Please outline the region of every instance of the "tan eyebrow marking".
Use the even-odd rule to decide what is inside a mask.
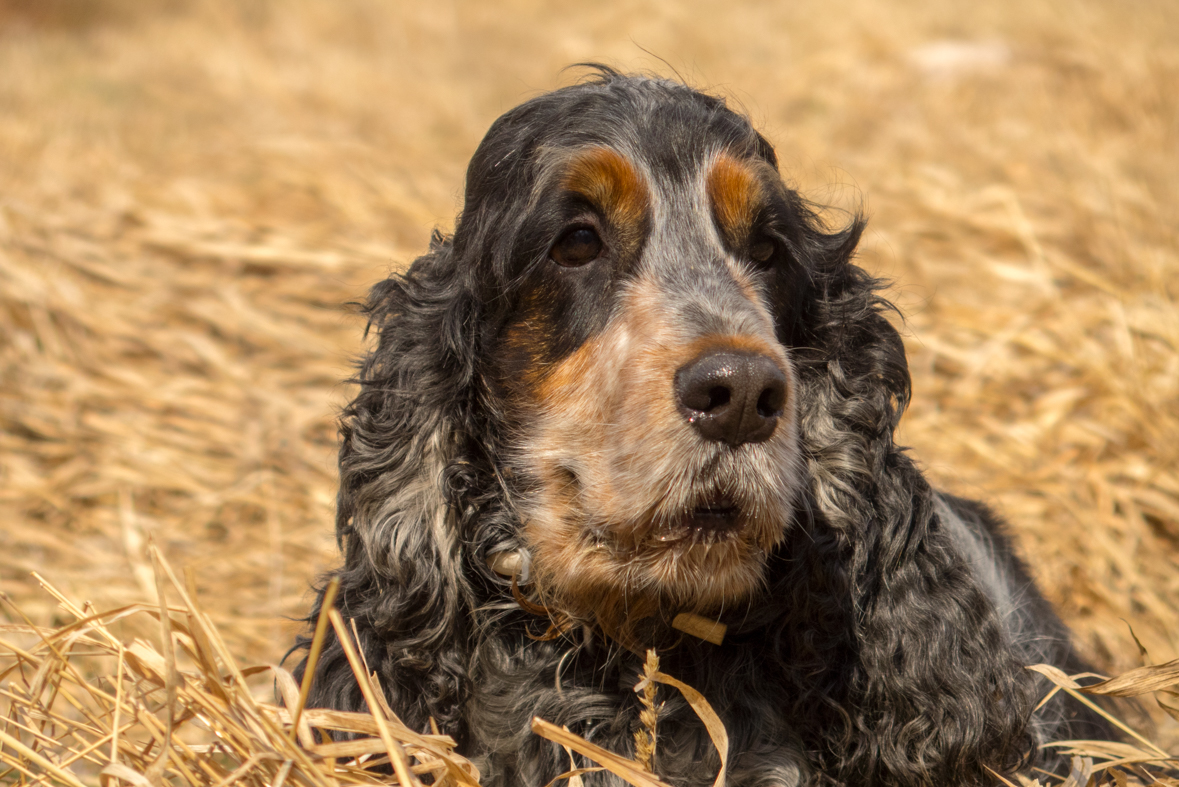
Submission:
[[[721,152],[713,162],[706,177],[706,189],[717,224],[726,241],[735,246],[745,242],[758,212],[765,200],[764,187],[755,165],[747,161],[738,159],[726,152]]]
[[[603,147],[593,147],[577,154],[569,164],[562,182],[564,188],[582,195],[602,211],[619,232],[627,243],[641,239],[648,215],[650,199],[648,190],[643,178],[630,161],[616,151]]]

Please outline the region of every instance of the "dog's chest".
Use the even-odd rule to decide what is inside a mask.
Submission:
[[[634,756],[635,734],[644,728],[639,718],[643,707],[634,689],[641,676],[641,664],[636,657],[544,649],[544,654],[521,655],[502,666],[492,680],[481,681],[470,704],[474,711],[471,728],[481,738],[474,743],[488,784],[546,783],[566,771],[595,765],[579,756],[572,760],[566,749],[526,734],[533,716],[559,724],[597,745],[627,757]],[[787,717],[789,704],[770,676],[756,666],[751,653],[727,653],[714,645],[695,644],[665,660],[667,672],[684,674],[687,682],[702,689],[722,721],[729,738],[726,784],[732,787],[748,784],[801,785],[805,780],[805,756]],[[654,770],[663,781],[678,787],[702,787],[713,784],[722,762],[702,720],[676,689],[660,685],[656,699],[658,709]],[[586,787],[624,784],[605,771],[582,774]]]

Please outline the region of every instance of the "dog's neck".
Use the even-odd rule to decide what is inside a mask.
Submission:
[[[719,646],[723,643],[728,626],[714,618],[691,611],[680,611],[669,617],[658,609],[647,610],[647,605],[628,604],[628,615],[595,615],[593,622],[584,624],[637,653],[642,654],[657,642],[668,642],[667,632],[673,630]],[[520,591],[531,582],[531,556],[526,548],[493,552],[487,559],[488,567],[498,575],[512,581],[513,594],[522,609],[534,614],[548,616],[551,623],[549,634],[554,636],[576,627],[576,623],[582,616],[548,604],[529,601]]]

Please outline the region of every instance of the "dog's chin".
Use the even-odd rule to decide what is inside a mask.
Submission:
[[[604,619],[636,614],[649,615],[658,611],[712,613],[737,605],[763,587],[767,553],[783,538],[786,516],[760,517],[731,497],[719,493],[707,495],[690,508],[670,516],[652,515],[639,522],[616,524],[608,528],[584,528],[580,550],[549,551],[551,543],[533,543],[535,569],[546,592],[561,608],[579,618]]]
[[[686,512],[658,523],[636,547],[637,553],[626,564],[641,578],[632,585],[633,592],[656,594],[665,605],[685,611],[714,611],[746,599],[763,585],[766,555],[782,537],[784,520],[771,521],[751,515],[748,509],[729,497],[717,494],[706,498]]]

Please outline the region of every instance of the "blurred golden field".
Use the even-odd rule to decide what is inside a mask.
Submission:
[[[1179,4],[1070,2],[706,2],[695,0],[585,3],[345,0],[256,0],[146,3],[135,0],[0,0],[0,589],[39,625],[73,621],[29,574],[36,570],[70,597],[106,608],[156,597],[145,546],[151,540],[173,565],[193,568],[200,600],[233,652],[249,662],[277,662],[294,638],[312,579],[334,562],[335,414],[351,394],[344,381],[361,346],[362,321],[346,304],[424,250],[431,228],[452,226],[467,160],[491,121],[522,100],[578,78],[564,66],[586,60],[682,78],[743,108],[777,147],[787,181],[837,213],[863,204],[871,218],[859,262],[893,281],[892,296],[903,311],[915,391],[902,436],[938,483],[1003,511],[1031,567],[1097,666],[1111,674],[1143,664],[1130,628],[1156,663],[1179,657]],[[1156,712],[1158,741],[1179,740],[1175,721]]]

